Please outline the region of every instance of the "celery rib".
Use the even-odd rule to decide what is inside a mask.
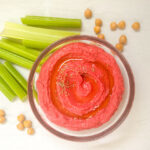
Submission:
[[[38,95],[36,90],[34,86],[33,87],[33,92],[34,98],[35,98],[37,103],[39,104]]]
[[[27,82],[23,76],[14,68],[12,64],[8,62],[4,62],[4,65],[8,71],[18,82],[19,84],[20,82],[20,84],[24,89],[27,93]]]
[[[27,95],[25,91],[20,85],[13,77],[7,70],[4,65],[0,63],[0,75],[1,77],[8,85],[14,92],[22,101],[24,101]]]
[[[1,39],[3,40],[0,40],[0,48],[2,48],[8,51],[23,57],[29,59],[33,61],[35,61],[40,54],[41,52],[30,48],[26,48],[26,47],[20,44],[18,44],[9,40],[5,39]],[[44,63],[44,60],[43,60],[39,63],[42,64]]]
[[[29,59],[33,61],[35,61],[38,56],[39,55],[37,55],[32,52],[33,53],[24,50],[13,45],[8,42],[0,40],[0,48],[2,48],[8,51],[21,56],[25,58]]]
[[[26,17],[22,17],[21,20],[23,24],[34,26],[49,27],[55,27],[59,28],[59,27],[63,28],[61,27],[68,28],[81,28],[81,19],[77,19],[65,18],[52,17],[38,16],[24,16]]]
[[[0,58],[8,61],[23,67],[29,69],[31,69],[34,62],[30,60],[23,57],[17,55],[13,53],[12,53],[0,48]],[[41,65],[39,65],[36,71],[39,72],[41,67],[39,66]]]
[[[28,44],[30,40],[30,46],[33,40],[33,47],[31,48],[38,48],[40,43],[41,43],[41,48],[45,48],[45,43],[48,44],[50,44],[56,41],[61,39],[62,38],[69,36],[77,35],[80,33],[76,32],[72,32],[60,30],[48,29],[39,28],[35,27],[27,26],[19,24],[18,24],[7,22],[5,25],[4,29],[1,34],[1,36],[9,38],[12,38],[27,41],[28,41]],[[44,47],[43,45],[44,42]]]
[[[25,51],[32,53],[35,55],[40,56],[38,55],[42,52],[38,50],[40,49],[36,49],[28,48],[21,44],[13,41],[12,39],[4,39],[4,37],[1,41],[8,43],[8,44],[18,48]]]
[[[5,62],[4,65],[12,76],[19,82],[17,83],[21,83],[19,84],[23,87],[26,92],[27,92],[27,82],[25,78],[15,69],[11,63],[7,62]],[[38,102],[38,98],[37,93],[34,87],[33,89],[33,94],[37,102]]]
[[[42,50],[47,47],[55,41],[48,42],[44,41],[40,41],[25,39],[23,39],[22,42],[23,45],[28,48],[35,48],[39,50],[41,50],[42,48]]]
[[[0,77],[0,91],[11,101],[13,101],[15,99],[16,95],[11,89],[5,81]]]

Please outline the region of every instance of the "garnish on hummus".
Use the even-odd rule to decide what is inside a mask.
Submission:
[[[71,43],[64,46],[51,55],[49,59],[45,63],[42,67],[37,82],[37,86],[39,101],[39,103],[49,120],[58,125],[66,128],[72,130],[81,130],[99,127],[110,119],[119,106],[124,91],[124,87],[123,78],[120,70],[114,58],[109,54],[102,49],[96,46],[78,42],[75,43]]]

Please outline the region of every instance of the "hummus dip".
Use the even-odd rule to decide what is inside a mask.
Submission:
[[[58,125],[66,128],[72,130],[81,130],[99,127],[100,126],[110,120],[110,119],[119,106],[124,90],[124,84],[122,75],[118,65],[113,57],[102,49],[96,46],[83,43],[79,42],[75,42],[64,46],[52,54],[42,67],[37,81],[37,87],[38,93],[39,103],[41,107],[50,121]]]

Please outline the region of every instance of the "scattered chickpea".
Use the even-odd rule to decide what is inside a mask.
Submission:
[[[29,120],[25,120],[24,123],[23,121],[24,127],[29,128],[31,128],[32,124],[33,123]]]
[[[123,51],[123,45],[121,43],[117,43],[115,47],[117,48],[117,50],[121,51],[119,52]]]
[[[27,132],[29,135],[33,135],[35,132],[33,128],[28,128]]]
[[[84,16],[88,19],[92,17],[92,11],[88,8],[87,8],[84,13]]]
[[[0,116],[5,116],[5,111],[1,109],[0,110]]]
[[[117,29],[117,25],[116,22],[111,22],[110,26],[111,30],[116,30]]]
[[[138,31],[140,28],[140,23],[138,22],[136,22],[132,24],[132,28],[136,31]]]
[[[101,39],[105,39],[105,38],[104,34],[98,34],[97,37]]]
[[[126,24],[125,21],[120,21],[118,24],[118,28],[121,29],[125,29]]]
[[[100,26],[96,26],[94,27],[94,31],[96,34],[100,33],[101,29]]]
[[[23,114],[19,114],[21,115],[17,116],[17,120],[20,122],[23,122],[25,120],[25,116]]]
[[[4,116],[0,116],[0,124],[4,123],[6,120]]]
[[[127,37],[125,35],[121,35],[119,39],[119,43],[123,44],[123,45],[127,43]]]
[[[23,123],[19,122],[21,123],[17,124],[18,131],[19,130],[24,130],[24,126]]]
[[[25,116],[23,114],[19,114],[21,115],[17,116],[17,119],[19,122],[16,127],[17,127],[17,129],[22,131],[23,130],[25,129],[23,128],[28,128],[27,131],[28,134],[30,135],[34,134],[35,131],[34,130],[32,127],[32,122],[29,120],[25,120]]]
[[[102,20],[97,18],[95,21],[95,25],[98,26],[102,26]]]

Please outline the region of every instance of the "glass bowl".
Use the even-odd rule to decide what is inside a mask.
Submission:
[[[119,52],[116,49],[116,48],[106,41],[104,40],[98,39],[100,38],[84,35],[76,35],[78,36],[67,37],[57,41],[49,46],[43,51],[42,51],[40,55],[35,62],[31,70],[28,81],[28,92],[29,102],[32,110],[34,114],[37,119],[42,125],[45,128],[51,133],[59,137],[67,140],[83,142],[95,140],[103,137],[109,134],[119,127],[123,122],[125,120],[131,109],[132,104],[133,104],[135,89],[134,79],[132,71],[127,61],[123,55]],[[113,115],[109,121],[97,128],[90,129],[81,131],[71,131],[66,129],[62,127],[60,127],[54,124],[48,120],[45,114],[37,102],[35,96],[33,96],[35,93],[36,88],[36,84],[35,84],[38,77],[38,73],[36,73],[38,67],[41,61],[45,60],[50,56],[52,51],[56,48],[60,47],[64,44],[66,44],[72,42],[77,42],[80,41],[86,43],[93,44],[104,49],[104,50],[112,55],[113,55],[119,66],[122,73],[124,79],[125,89],[124,93],[123,98],[117,110],[114,115]]]

